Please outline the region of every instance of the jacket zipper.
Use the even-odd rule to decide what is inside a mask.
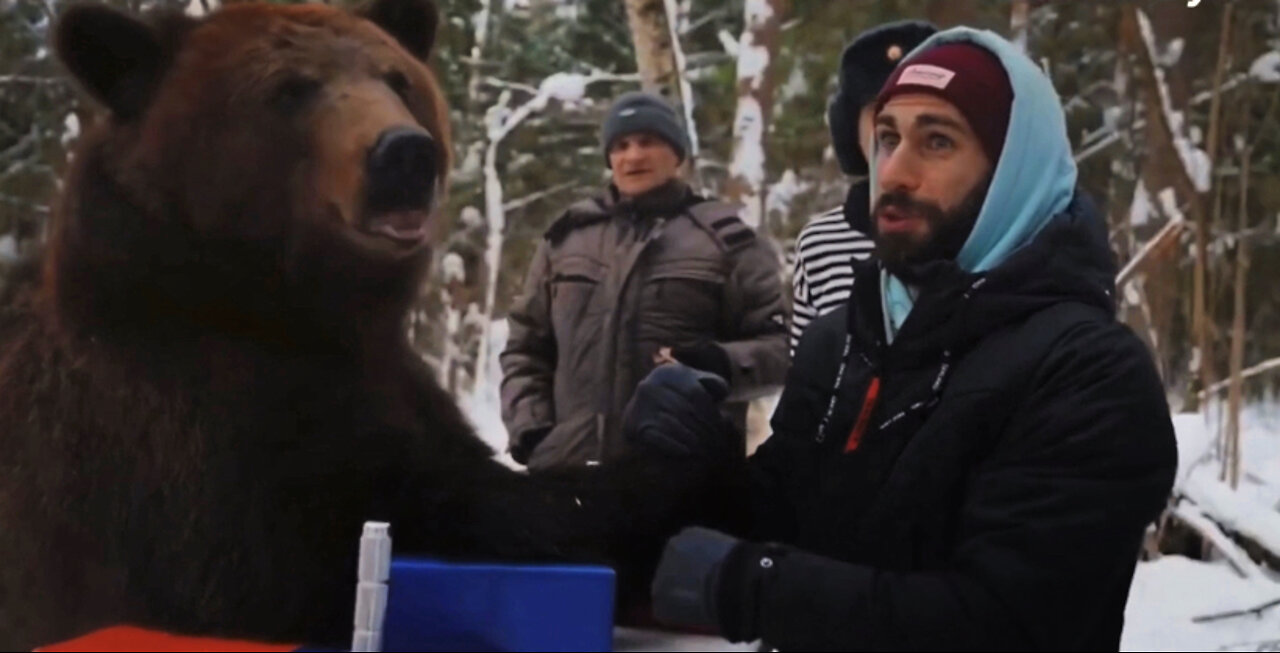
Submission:
[[[622,306],[622,301],[636,266],[646,250],[661,234],[666,219],[659,216],[642,241],[638,243],[639,249],[635,254],[620,280],[616,291],[615,302],[611,314],[606,317],[605,330],[610,342],[611,355],[601,358],[605,366],[616,364],[618,347],[619,327],[618,317]],[[605,446],[606,415],[613,405],[615,384],[611,383],[605,385],[610,390],[607,399],[596,416],[596,433],[597,449],[596,464],[604,458]],[[611,370],[605,369],[601,378],[612,378]],[[638,220],[635,215],[631,217],[633,227]]]

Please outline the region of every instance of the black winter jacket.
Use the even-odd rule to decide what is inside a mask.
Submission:
[[[1169,409],[1151,357],[1140,341],[1113,317],[1114,268],[1101,219],[1080,194],[1069,208],[1001,266],[983,275],[966,274],[951,262],[931,264],[915,306],[891,346],[884,343],[878,269],[873,262],[858,263],[849,307],[821,317],[805,332],[772,424],[774,433],[749,461],[755,517],[752,540],[779,542],[729,566],[723,587],[758,586],[755,623],[765,643],[783,650],[931,649],[1118,649],[1124,610],[1144,530],[1164,507],[1176,466],[1176,450]]]

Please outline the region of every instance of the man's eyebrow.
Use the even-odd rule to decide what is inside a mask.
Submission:
[[[896,127],[896,119],[891,115],[881,113],[875,118],[875,124],[891,127]]]
[[[915,123],[917,127],[937,126],[948,127],[964,133],[968,131],[963,123],[947,116],[936,114],[924,113],[916,116]]]

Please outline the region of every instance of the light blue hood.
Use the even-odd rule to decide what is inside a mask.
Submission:
[[[979,273],[988,271],[1005,261],[1011,253],[1031,241],[1052,218],[1066,209],[1075,191],[1077,173],[1060,99],[1050,80],[1036,64],[1012,44],[993,32],[959,27],[937,33],[914,49],[899,65],[907,65],[913,57],[926,50],[945,43],[972,42],[996,54],[1008,75],[1014,95],[1006,138],[988,193],[972,232],[957,257],[957,263],[965,271]],[[905,285],[895,277],[885,274],[881,278],[887,337],[891,340],[911,309],[913,298]],[[876,165],[870,165],[873,203],[878,194],[874,192]]]

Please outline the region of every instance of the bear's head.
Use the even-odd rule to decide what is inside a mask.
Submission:
[[[347,310],[390,302],[403,310],[425,267],[450,157],[448,117],[442,94],[425,62],[432,49],[439,16],[432,0],[376,0],[354,13],[323,5],[233,4],[198,20],[174,13],[137,18],[103,6],[77,5],[63,12],[55,32],[55,49],[69,72],[106,111],[75,154],[62,205],[55,216],[48,272],[62,301],[102,307],[124,301],[149,301],[133,310],[185,304],[188,312],[280,311],[281,304]]]

